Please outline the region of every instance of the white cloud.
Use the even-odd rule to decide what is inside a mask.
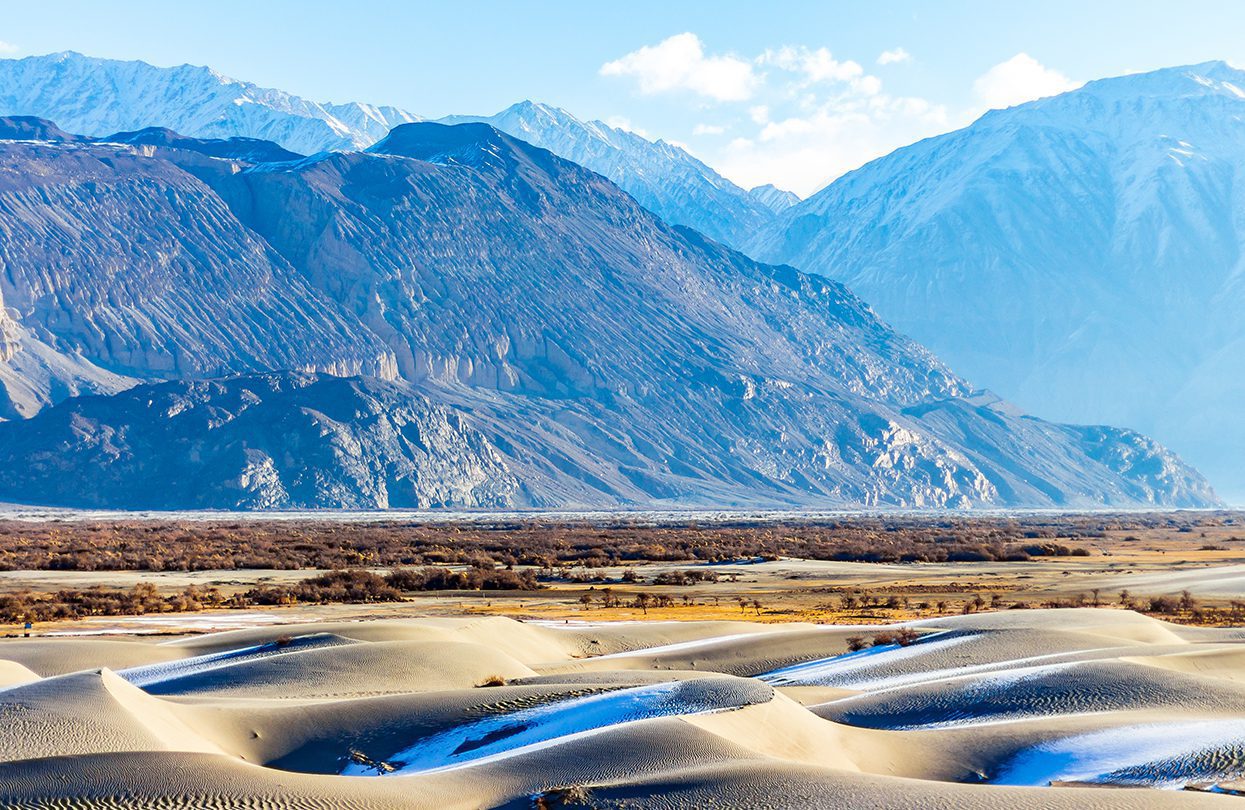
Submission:
[[[991,108],[1005,108],[1036,99],[1054,95],[1074,89],[1080,85],[1058,71],[1045,66],[1026,53],[1020,53],[1010,59],[994,66],[974,82],[974,92],[981,102]]]
[[[890,96],[883,94],[847,93],[828,99],[810,113],[780,118],[764,123],[754,138],[735,138],[714,158],[713,165],[723,174],[745,188],[770,182],[806,197],[839,176],[871,160],[921,138],[946,131],[953,125],[946,108],[919,98]]]
[[[604,76],[630,76],[637,81],[640,92],[647,95],[683,89],[717,101],[742,101],[751,97],[758,80],[750,63],[733,55],[706,55],[701,40],[695,34],[688,32],[670,37],[656,45],[642,47],[602,66],[599,73]]]
[[[920,98],[893,95],[857,61],[837,58],[828,48],[791,45],[768,49],[751,58],[727,54],[708,54],[696,34],[684,33],[635,51],[602,66],[601,75],[632,77],[641,93],[652,94],[678,90],[689,91],[741,114],[733,118],[730,127],[707,123],[697,124],[690,134],[705,141],[693,141],[717,170],[745,188],[770,182],[806,196],[846,172],[899,147],[952,128],[947,108]],[[880,64],[892,64],[912,58],[900,47],[879,56]]]
[[[630,119],[622,116],[610,116],[605,121],[606,125],[613,128],[631,132],[645,138],[652,139],[647,131],[642,128],[634,126]]]
[[[877,58],[876,63],[883,66],[893,64],[909,62],[913,59],[911,55],[903,47],[898,47],[894,49],[883,51]]]
[[[19,49],[17,46],[2,40],[0,40],[0,54],[6,55],[18,53]]]
[[[784,46],[777,49],[768,49],[756,60],[759,64],[775,66],[785,71],[802,74],[805,78],[804,85],[825,82],[852,82],[860,80],[865,74],[861,64],[851,60],[841,61],[835,59],[829,50],[822,48],[814,50],[801,46]]]

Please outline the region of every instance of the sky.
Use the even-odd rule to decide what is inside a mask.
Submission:
[[[108,58],[139,59],[158,65],[205,64],[227,75],[322,101],[392,104],[429,118],[452,114],[489,114],[527,98],[562,107],[581,119],[596,119],[679,144],[741,186],[774,183],[805,196],[842,174],[910,142],[966,125],[983,112],[1073,88],[1090,79],[1218,59],[1245,66],[1245,2],[1046,1],[1039,3],[898,0],[894,2],[635,0],[624,2],[352,2],[224,0],[202,3],[0,0],[0,56],[9,58],[67,50]]]

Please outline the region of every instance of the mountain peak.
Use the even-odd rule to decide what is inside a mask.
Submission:
[[[449,125],[431,122],[416,122],[398,126],[392,129],[389,134],[366,150],[372,153],[409,157],[432,162],[431,157],[467,148],[489,150],[502,146],[509,139],[498,130],[487,124],[470,122],[461,124]]]
[[[31,140],[65,142],[71,142],[81,139],[77,136],[67,133],[62,130],[54,123],[45,119],[34,116],[9,116],[0,118],[0,140]]]
[[[453,125],[428,122],[416,122],[395,127],[388,136],[367,149],[369,153],[411,158],[440,165],[467,166],[474,168],[512,166],[519,161],[539,165],[542,171],[550,170],[555,159],[548,151],[512,137],[488,124],[471,122]]]
[[[562,108],[528,99],[512,104],[498,114],[512,113],[526,115],[543,115],[556,120],[579,120]]]
[[[108,142],[136,145],[147,145],[181,149],[197,152],[213,157],[227,158],[256,163],[285,162],[299,160],[306,156],[289,151],[270,141],[252,138],[236,137],[225,139],[208,139],[187,137],[165,127],[150,127],[132,132],[121,132],[112,134],[101,139]]]
[[[19,59],[0,59],[0,115],[33,115],[53,121],[66,130],[97,137],[117,132],[132,132],[155,126],[166,127],[188,137],[225,139],[238,136],[268,140],[299,154],[364,148],[385,136],[394,125],[420,120],[416,115],[397,109],[357,103],[321,104],[286,92],[227,77],[208,67],[185,64],[173,67],[158,67],[139,60],[126,61],[98,58],[68,51]]]
[[[763,204],[776,213],[781,212],[800,202],[801,198],[793,192],[778,188],[772,184],[765,184],[751,188],[748,192],[749,196]]]
[[[599,174],[621,187],[645,207],[670,223],[690,227],[718,241],[736,246],[772,219],[775,210],[720,175],[675,144],[659,140],[654,142],[639,134],[598,121],[583,121],[559,107],[525,99],[489,117],[453,115],[438,120],[441,124],[486,123],[518,139],[551,152]]]

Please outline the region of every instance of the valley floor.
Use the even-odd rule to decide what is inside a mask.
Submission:
[[[0,635],[20,633],[30,619],[37,634],[168,633],[244,627],[257,623],[432,616],[495,616],[555,622],[642,620],[702,620],[874,624],[1000,610],[1085,606],[1130,609],[1177,623],[1207,626],[1245,626],[1245,515],[1187,512],[1122,515],[1034,515],[1026,517],[826,517],[819,522],[662,524],[555,522],[397,524],[369,522],[193,520],[0,521]],[[361,579],[348,589],[320,581],[344,569]],[[482,585],[456,581],[483,572],[500,578]],[[905,557],[940,561],[900,562]],[[861,562],[872,555],[888,561]]]

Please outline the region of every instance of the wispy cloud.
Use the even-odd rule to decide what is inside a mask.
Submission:
[[[756,60],[760,64],[773,66],[802,77],[801,81],[805,86],[818,83],[837,82],[855,83],[869,80],[860,64],[851,60],[842,61],[835,58],[827,48],[812,49],[802,46],[784,46],[777,49],[768,49]]]
[[[974,93],[980,102],[989,108],[1005,108],[1036,99],[1054,95],[1077,88],[1081,84],[1071,80],[1061,72],[1045,66],[1023,51],[1008,60],[992,67],[974,82]]]
[[[807,196],[837,177],[887,152],[921,138],[947,130],[953,125],[946,107],[915,97],[892,96],[882,92],[872,94],[846,93],[822,100],[805,113],[778,118],[765,122],[754,136],[733,139],[716,160],[714,167],[744,187],[770,182]]]
[[[645,138],[651,138],[648,132],[642,128],[633,125],[631,120],[623,116],[611,116],[606,119],[604,123],[613,128],[631,132]]]
[[[878,56],[876,61],[878,65],[884,66],[894,64],[909,62],[912,60],[911,54],[901,47],[884,51]]]
[[[745,188],[770,182],[806,195],[847,171],[902,145],[950,129],[952,117],[944,106],[920,98],[890,93],[860,62],[834,55],[828,48],[791,44],[768,48],[752,56],[709,51],[700,38],[689,31],[640,48],[601,66],[601,75],[632,78],[641,94],[680,92],[696,94],[703,106],[719,106],[730,116],[732,138],[702,144],[715,168]],[[691,136],[705,138],[727,134],[724,126],[701,123],[692,128]],[[878,56],[878,64],[894,64],[912,59],[903,48],[895,48]]]
[[[19,48],[15,45],[3,40],[0,40],[0,55],[11,55],[19,52]]]
[[[669,37],[656,45],[644,46],[602,66],[600,70],[601,76],[634,77],[641,93],[652,94],[682,90],[718,101],[741,101],[750,98],[758,81],[752,63],[732,55],[707,55],[699,37],[689,32]]]

